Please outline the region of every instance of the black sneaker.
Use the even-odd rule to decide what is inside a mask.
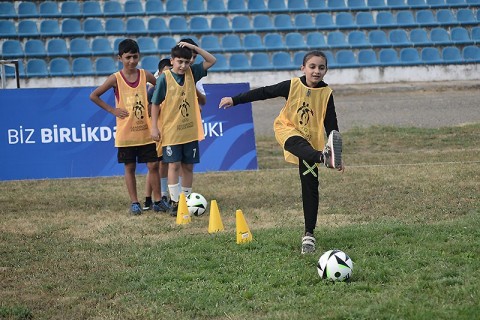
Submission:
[[[148,211],[146,210],[151,210],[152,206],[152,201],[150,200],[146,200],[143,205],[143,210]]]
[[[341,167],[342,161],[342,140],[341,136],[339,132],[335,130],[332,130],[328,138],[328,141],[323,151],[324,163],[327,168],[332,168],[337,169]]]
[[[178,202],[170,201],[170,211],[169,209],[170,216],[175,217],[177,216],[178,208]]]

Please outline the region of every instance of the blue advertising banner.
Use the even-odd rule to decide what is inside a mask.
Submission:
[[[19,89],[0,90],[0,101],[3,115],[0,119],[0,180],[12,180],[109,176],[123,175],[123,165],[117,163],[117,150],[114,146],[115,129],[115,118],[91,102],[88,95],[95,89],[91,87],[75,88]],[[223,96],[232,96],[249,89],[247,82],[238,84],[204,84],[207,95],[207,105],[203,107],[202,115],[205,134],[205,140],[200,142],[200,154],[201,162],[195,166],[195,172],[239,170],[258,170],[251,104],[247,104],[226,110],[218,109],[218,103]],[[109,91],[101,97],[110,104],[114,105],[113,91]],[[145,165],[138,165],[137,173],[146,173]]]

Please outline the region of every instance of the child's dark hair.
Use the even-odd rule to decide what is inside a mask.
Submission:
[[[193,54],[191,49],[190,49],[186,47],[181,47],[177,45],[171,49],[171,57],[172,59],[177,58],[181,58],[190,60],[191,59]]]
[[[138,45],[136,41],[132,39],[124,39],[126,40],[122,40],[118,45],[118,55],[121,56],[126,53],[130,53],[134,54],[136,53],[140,53],[140,50]]]
[[[304,57],[303,60],[303,66],[305,66],[307,62],[311,57],[315,56],[324,58],[325,62],[325,66],[328,67],[328,60],[325,54],[321,51],[317,50],[312,50],[314,51],[307,52]]]
[[[165,58],[161,60],[160,61],[158,64],[158,71],[161,72],[162,72],[165,67],[172,67],[171,62],[169,58]]]
[[[181,42],[185,42],[198,47],[198,44],[191,38],[183,38],[179,41]]]

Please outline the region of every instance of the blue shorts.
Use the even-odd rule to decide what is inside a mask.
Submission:
[[[156,143],[144,145],[139,146],[125,147],[118,147],[118,151],[117,156],[118,163],[134,163],[139,162],[137,163],[158,162],[158,157],[156,149]]]
[[[179,162],[187,164],[192,164],[199,163],[199,145],[198,141],[193,141],[188,143],[176,145],[168,146],[162,146],[163,156],[163,163],[170,163]]]

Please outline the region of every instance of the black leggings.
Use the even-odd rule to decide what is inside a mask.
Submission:
[[[287,139],[284,145],[284,149],[299,158],[299,170],[302,192],[302,197],[305,225],[305,231],[313,234],[317,220],[319,200],[319,191],[318,168],[316,163],[323,162],[323,153],[313,148],[307,140],[299,136],[294,136]]]

